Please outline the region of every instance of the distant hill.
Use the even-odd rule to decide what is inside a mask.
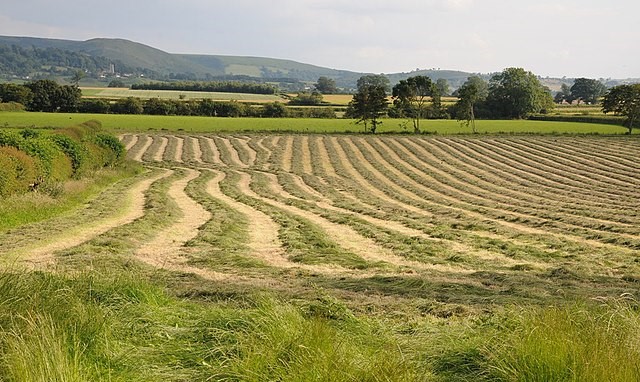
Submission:
[[[107,61],[114,65],[116,72],[125,73],[142,74],[151,79],[205,80],[226,79],[252,80],[289,85],[294,88],[307,86],[323,76],[334,79],[339,87],[347,90],[355,88],[356,81],[363,73],[327,68],[284,59],[215,55],[173,54],[142,44],[123,39],[115,39],[99,38],[82,41],[28,37],[0,36],[0,47],[4,47],[7,52],[14,46],[26,49],[54,49],[75,54],[67,54],[73,59],[50,61],[56,54],[40,54],[50,60],[40,59],[30,64],[48,68],[53,66],[60,71],[78,69],[88,71],[86,67],[78,66],[78,54],[92,57],[93,67]],[[431,70],[416,70],[411,72],[387,74],[392,84],[414,75],[426,75],[435,80],[442,78],[446,79],[454,89],[460,86],[471,73],[458,71],[429,69]],[[0,68],[0,75],[17,75],[6,68],[21,66],[20,60],[33,60],[33,54],[27,58],[12,54],[1,59],[14,61]],[[571,79],[544,79],[554,91],[562,81],[571,84]],[[617,80],[612,80],[607,85],[616,84]],[[105,66],[104,71],[110,69]]]
[[[122,39],[114,39],[98,38],[85,41],[80,41],[27,37],[0,36],[0,45],[42,49],[53,48],[107,59],[119,64],[128,69],[135,68],[142,72],[155,74],[158,79],[214,79],[218,77],[249,77],[266,81],[298,81],[309,84],[314,82],[321,76],[329,77],[335,80],[338,86],[347,89],[353,89],[357,80],[363,73],[334,69],[283,59],[217,55],[173,54],[142,44]],[[462,72],[429,70],[424,72],[398,73],[389,75],[392,84],[411,75],[426,74],[434,79],[445,78],[454,86],[458,86],[470,74]]]

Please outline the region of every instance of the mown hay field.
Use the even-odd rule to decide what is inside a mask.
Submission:
[[[615,296],[635,289],[640,272],[636,259],[640,253],[640,201],[638,197],[640,166],[636,159],[640,141],[630,138],[510,137],[452,138],[389,136],[124,134],[121,138],[132,160],[141,162],[157,175],[151,182],[146,174],[137,184],[139,205],[146,189],[159,182],[167,182],[164,193],[179,206],[170,225],[149,243],[141,243],[140,259],[159,265],[238,281],[281,284],[283,271],[288,282],[305,283],[297,274],[313,275],[314,284],[364,299],[379,295],[402,298],[428,298],[478,309],[489,304],[543,302],[571,296]],[[225,227],[210,206],[212,202],[237,218],[232,221],[243,234],[223,246]]]
[[[186,134],[168,133],[121,133],[130,160],[140,163],[147,170],[114,185],[78,210],[49,220],[0,233],[0,248],[9,261],[39,269],[85,271],[115,269],[167,286],[180,303],[151,291],[137,290],[128,282],[115,300],[137,319],[122,325],[152,331],[143,339],[136,333],[131,342],[154,350],[148,358],[150,374],[173,362],[197,375],[197,380],[225,380],[230,367],[238,380],[278,379],[297,370],[327,376],[340,369],[334,380],[351,380],[334,362],[355,362],[362,378],[389,380],[515,380],[531,366],[532,380],[545,374],[550,381],[574,365],[573,375],[603,376],[612,371],[604,356],[614,349],[629,366],[618,369],[626,376],[612,380],[634,380],[640,360],[636,333],[626,330],[635,326],[640,274],[640,164],[637,160],[640,142],[636,137],[490,136],[462,137],[272,134]],[[264,293],[299,307],[310,320],[296,330],[285,325],[299,319],[271,305],[264,307],[255,302],[254,293]],[[595,311],[582,305],[586,301],[617,301],[621,296],[633,302],[630,309]],[[235,316],[227,312],[204,324],[193,317],[233,305]],[[239,311],[254,312],[258,309],[261,327],[246,327]],[[107,287],[97,282],[90,301],[108,301]],[[577,300],[576,308],[528,314],[527,309],[570,305]],[[567,359],[547,362],[543,346]],[[202,304],[188,313],[184,300]],[[619,333],[607,326],[616,320],[622,322]],[[260,346],[246,339],[254,333]],[[182,344],[179,358],[172,344]],[[277,333],[271,325],[284,325]]]

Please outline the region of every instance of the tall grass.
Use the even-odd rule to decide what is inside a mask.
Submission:
[[[325,298],[303,306],[295,306],[270,296],[256,295],[241,303],[229,301],[210,303],[181,300],[168,294],[163,288],[150,282],[148,278],[134,273],[86,273],[74,276],[65,276],[35,272],[4,272],[0,277],[0,380],[5,381],[164,381],[199,381],[222,380],[257,381],[273,380],[286,381],[393,381],[422,380],[430,375],[427,371],[414,368],[407,362],[390,332],[372,321],[356,317],[338,301]]]
[[[500,380],[529,382],[546,381],[574,381],[578,382],[617,381],[640,381],[640,319],[637,302],[621,300],[615,302],[597,306],[580,303],[565,307],[553,307],[533,312],[525,312],[515,318],[513,332],[498,340],[505,342],[493,348],[489,363],[491,375]]]

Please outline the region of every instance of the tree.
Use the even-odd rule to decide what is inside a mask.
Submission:
[[[359,78],[357,82],[357,87],[359,91],[361,87],[367,85],[372,85],[379,86],[388,94],[391,90],[390,81],[385,75],[381,74],[379,75],[372,74],[368,75],[365,75]]]
[[[82,95],[81,90],[76,86],[63,85],[58,87],[54,95],[54,100],[53,104],[55,108],[55,110],[63,112],[76,112]]]
[[[606,86],[599,81],[595,79],[581,78],[577,78],[574,82],[570,89],[571,93],[571,97],[578,100],[578,104],[582,101],[587,103],[594,104],[598,103],[599,98],[606,93]]]
[[[293,105],[312,106],[319,105],[323,102],[323,97],[321,93],[317,91],[312,92],[304,92],[298,93],[298,95],[289,101],[289,105]]]
[[[467,80],[458,90],[458,97],[459,99],[456,104],[457,117],[459,121],[465,120],[467,127],[471,124],[473,133],[477,132],[475,124],[475,118],[476,114],[475,109],[476,105],[486,99],[488,95],[488,85],[483,79],[477,76],[470,76]]]
[[[571,89],[567,84],[563,83],[561,85],[561,90],[556,94],[554,98],[554,102],[560,104],[565,101],[569,103],[570,103],[574,100],[573,99],[571,95]]]
[[[8,83],[4,84],[0,84],[0,102],[15,102],[19,103],[23,105],[27,105],[30,101],[32,97],[32,92],[28,87],[21,85]]]
[[[337,92],[337,88],[336,85],[335,80],[332,79],[324,76],[320,76],[322,77],[319,77],[317,83],[315,84],[314,85],[317,91],[323,94],[333,94]]]
[[[86,76],[85,72],[81,70],[75,70],[73,74],[69,80],[69,81],[77,87],[79,86],[79,82]]]
[[[370,131],[374,134],[381,123],[378,119],[386,113],[388,106],[387,96],[384,84],[369,82],[367,80],[359,81],[358,91],[353,96],[352,101],[350,101],[347,111],[347,116],[357,119],[357,123],[364,123],[366,132],[369,123],[371,123]]]
[[[111,80],[108,85],[109,88],[122,88],[126,87],[126,85],[123,80],[117,79],[113,79],[115,80]]]
[[[30,100],[27,104],[28,109],[33,111],[54,112],[58,111],[69,112],[76,111],[81,97],[81,92],[79,88],[75,86],[67,86],[69,85],[59,86],[54,80],[36,80],[25,85],[31,90],[32,96]]]
[[[281,103],[276,101],[276,102],[264,104],[262,108],[262,113],[261,113],[263,117],[272,118],[282,118],[287,116],[288,112],[285,106]]]
[[[58,88],[58,84],[52,80],[36,80],[25,85],[31,90],[32,94],[30,102],[26,105],[29,110],[34,111],[53,112],[57,110],[54,104],[55,100],[55,94]]]
[[[553,101],[549,89],[543,86],[534,74],[521,68],[508,68],[492,77],[489,83],[489,91],[487,99],[487,105],[495,117],[501,117],[522,119],[533,113],[545,112],[553,107]]]
[[[401,80],[398,84],[393,87],[392,94],[394,106],[400,111],[402,116],[403,115],[411,118],[414,126],[414,133],[420,133],[420,120],[425,117],[427,109],[427,103],[434,95],[438,94],[436,87],[429,77],[425,76],[410,77],[406,80]]]
[[[436,88],[441,96],[449,96],[451,93],[449,84],[447,80],[443,78],[441,78],[437,80],[435,84]]]
[[[126,98],[117,100],[113,106],[111,107],[111,111],[117,114],[142,114],[144,110],[142,101],[138,98],[132,97],[128,97]]]
[[[632,85],[621,85],[611,88],[604,96],[602,108],[603,112],[606,113],[612,112],[621,115],[628,117],[624,124],[628,128],[628,132],[630,135],[638,120],[640,120],[640,84],[634,84]]]

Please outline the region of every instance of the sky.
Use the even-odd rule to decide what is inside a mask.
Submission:
[[[242,0],[224,1],[210,0],[104,0],[6,0],[0,9],[0,35],[40,37],[82,40],[99,37],[128,39],[173,53],[187,53],[256,56],[286,59],[337,69],[376,73],[392,73],[435,68],[482,73],[496,72],[508,67],[522,67],[538,75],[554,77],[623,78],[640,78],[640,23],[636,20],[640,10],[639,0],[554,0]]]

